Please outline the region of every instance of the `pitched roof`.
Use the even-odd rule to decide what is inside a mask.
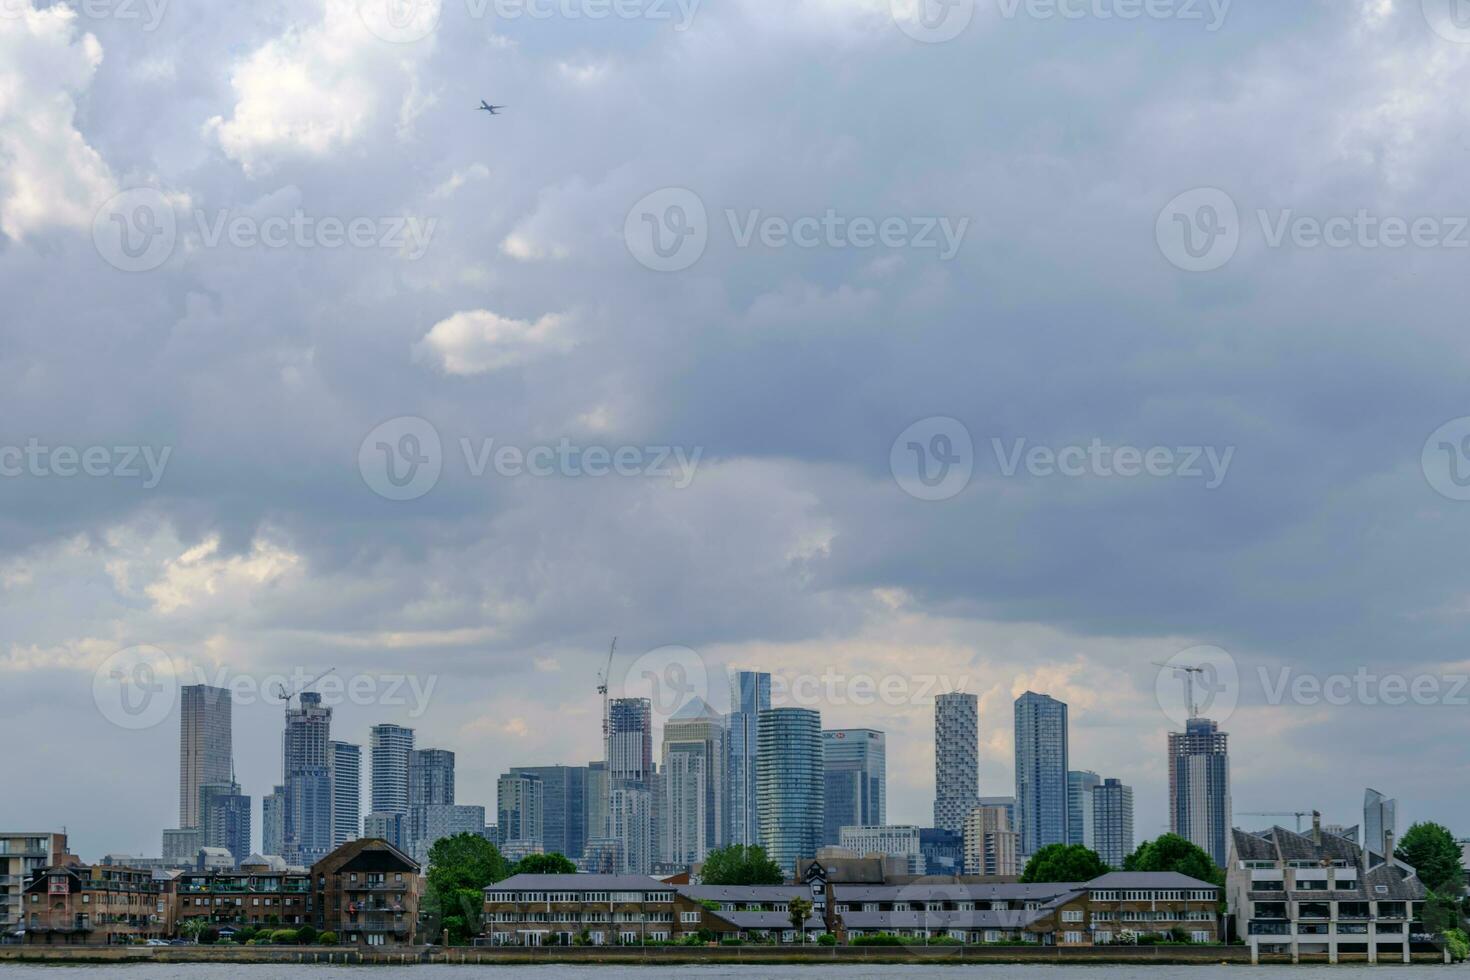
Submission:
[[[1217,888],[1219,886],[1176,872],[1139,872],[1113,871],[1086,882],[1087,888],[1095,890],[1100,889],[1184,889],[1193,890]]]
[[[675,891],[677,887],[650,876],[638,875],[569,874],[518,874],[486,887],[485,891],[522,891],[527,890],[550,891]]]

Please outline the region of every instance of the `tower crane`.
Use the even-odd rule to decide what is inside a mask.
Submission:
[[[296,688],[288,691],[284,684],[277,685],[276,697],[289,705],[291,699],[315,686],[322,679],[337,669],[332,667]]]
[[[1287,817],[1295,817],[1296,830],[1299,834],[1302,829],[1302,818],[1309,816],[1317,817],[1321,815],[1316,810],[1307,810],[1303,811],[1274,811],[1238,812],[1237,816]]]
[[[1188,666],[1155,662],[1155,666],[1163,667],[1185,675],[1186,679],[1188,706],[1189,704],[1189,718],[1194,719],[1199,717],[1198,705],[1195,695],[1195,678],[1206,673],[1206,668],[1199,666]]]
[[[602,725],[605,747],[605,755],[608,748],[608,740],[610,736],[609,691],[610,672],[616,648],[617,639],[614,635],[609,649],[606,666],[600,674],[597,690],[602,699]]]

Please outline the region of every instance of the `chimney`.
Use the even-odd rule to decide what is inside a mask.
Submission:
[[[1312,837],[1314,844],[1320,847],[1322,843],[1321,818],[1321,812],[1314,810],[1312,813]]]

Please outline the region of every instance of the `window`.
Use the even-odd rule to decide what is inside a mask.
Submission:
[[[1066,909],[1062,911],[1061,918],[1063,922],[1072,923],[1083,922],[1083,914],[1081,910],[1073,909]]]
[[[1064,933],[1064,942],[1068,944],[1080,944],[1082,941],[1082,936],[1081,932],[1075,931],[1068,931]]]
[[[1193,931],[1191,934],[1192,941],[1196,943],[1208,943],[1211,938],[1210,933],[1205,931]]]
[[[680,922],[688,924],[698,924],[701,920],[701,913],[697,911],[684,911],[680,913]]]

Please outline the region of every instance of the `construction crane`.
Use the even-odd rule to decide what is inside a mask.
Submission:
[[[610,736],[609,689],[610,672],[616,648],[617,638],[614,635],[609,650],[606,666],[599,676],[597,690],[602,699],[602,726],[604,739],[605,757],[608,747],[608,740]]]
[[[337,669],[332,667],[303,684],[293,690],[288,691],[284,684],[278,685],[276,695],[279,700],[286,702],[288,706],[291,699],[308,690],[315,685],[322,679]]]
[[[1156,666],[1172,670],[1185,675],[1190,719],[1196,719],[1200,715],[1195,695],[1195,679],[1197,675],[1202,675],[1207,672],[1205,667],[1180,665],[1154,662]]]
[[[1321,815],[1315,810],[1306,810],[1304,811],[1296,811],[1274,812],[1270,811],[1248,812],[1238,812],[1237,816],[1287,817],[1294,817],[1296,822],[1296,830],[1299,834],[1302,829],[1301,822],[1303,817],[1310,816],[1317,817]]]

